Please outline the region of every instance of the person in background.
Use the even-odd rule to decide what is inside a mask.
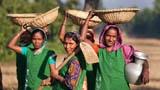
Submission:
[[[94,90],[130,90],[129,84],[126,79],[125,76],[125,65],[129,63],[134,62],[134,58],[133,54],[138,50],[136,50],[130,45],[122,45],[122,35],[120,28],[116,25],[106,25],[102,31],[99,38],[99,47],[98,52],[99,62],[97,65],[96,77],[95,88]],[[149,66],[147,61],[146,59],[143,65],[142,78],[142,83],[145,84],[149,82]],[[93,43],[86,39],[86,34],[88,27],[88,23],[86,22],[84,27],[82,30],[82,40],[83,40],[87,42],[94,48]],[[93,11],[89,12],[92,13]]]
[[[86,39],[90,40],[93,44],[93,46],[96,52],[98,52],[98,48],[99,46],[95,41],[95,34],[94,29],[88,29],[86,35]]]
[[[54,51],[46,49],[45,48],[47,38],[46,34],[43,29],[39,28],[35,28],[32,32],[31,35],[31,39],[33,47],[33,48],[22,46],[24,47],[21,47],[17,45],[16,44],[19,38],[19,37],[27,30],[22,27],[21,26],[21,31],[16,34],[11,40],[8,45],[9,48],[16,52],[26,56],[26,64],[27,70],[26,77],[25,90],[37,90],[38,88],[41,84],[42,80],[48,78],[46,77],[50,76],[50,67],[55,64],[56,56],[54,52]],[[52,90],[52,87],[47,86],[42,90]]]
[[[88,63],[87,68],[90,68],[88,69],[86,75],[87,73],[87,80],[88,86],[88,90],[92,90],[95,88],[92,86],[95,86],[95,82],[96,72],[96,68],[97,70],[96,64],[89,64]],[[95,42],[95,34],[94,29],[88,29],[86,35],[86,39],[93,43],[93,47],[96,53],[97,52],[98,52],[99,45]],[[89,17],[92,15],[90,14],[87,16]]]
[[[2,74],[1,67],[0,68],[0,90],[3,90],[2,78]]]
[[[26,57],[24,55],[17,53],[16,54],[16,70],[17,74],[18,86],[18,90],[24,90],[25,86],[26,74]],[[23,47],[21,46],[31,47],[29,48],[33,47],[31,43],[31,32],[27,30],[20,36],[19,45],[19,46]]]

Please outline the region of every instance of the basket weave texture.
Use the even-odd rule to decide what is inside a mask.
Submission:
[[[27,13],[29,14],[7,14],[7,17],[9,17],[13,23],[20,26],[26,23],[28,23],[34,19],[32,18],[34,18],[39,15],[41,14],[35,13],[29,13],[31,14]]]
[[[55,7],[57,8],[52,9],[47,12],[36,17],[30,22],[32,28],[33,27],[43,27],[48,25],[55,21],[58,15],[58,11],[59,7]]]
[[[82,11],[76,10],[68,10],[68,16],[74,24],[81,26],[84,24],[87,17],[89,13],[89,12]],[[95,27],[96,26],[102,22],[100,18],[96,16],[95,16],[89,20],[88,27]]]
[[[128,22],[134,17],[137,11],[139,11],[139,9],[137,8],[118,8],[120,9],[115,9],[101,10],[95,10],[94,13],[104,22],[110,24],[119,24],[123,23]]]

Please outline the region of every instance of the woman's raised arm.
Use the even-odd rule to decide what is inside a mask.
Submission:
[[[24,27],[22,25],[20,32],[17,33],[11,40],[8,44],[8,47],[14,51],[18,53],[21,53],[22,51],[21,47],[17,45],[16,44],[19,38],[26,30],[26,29],[22,28]]]
[[[65,32],[66,28],[67,16],[68,10],[65,10],[65,15],[62,23],[60,29],[59,34],[59,38],[62,43],[63,43],[64,39]]]
[[[89,13],[84,24],[80,30],[80,38],[83,42],[84,41],[88,43],[93,47],[93,43],[89,40],[86,38],[87,30],[88,32],[88,25],[89,21],[93,16],[93,11],[95,10],[91,10],[90,12],[89,10]]]

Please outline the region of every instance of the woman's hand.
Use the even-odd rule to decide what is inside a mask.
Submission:
[[[142,78],[142,83],[144,84],[149,83],[149,66],[147,61],[146,59],[143,65]]]
[[[22,25],[20,29],[21,32],[25,32],[26,30],[23,25]]]
[[[41,86],[50,86],[51,84],[51,82],[46,79],[42,81]]]
[[[89,10],[89,13],[88,18],[91,18],[95,16],[94,12],[93,14],[94,10],[93,8],[90,12]]]
[[[68,15],[68,9],[66,9],[65,12],[65,16],[67,19]]]
[[[142,73],[142,83],[144,84],[149,83],[149,70],[148,69],[144,69]]]

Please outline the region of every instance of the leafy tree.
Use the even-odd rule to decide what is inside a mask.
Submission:
[[[147,8],[137,13],[136,15],[131,22],[125,23],[127,24],[122,25],[126,32],[131,36],[141,37],[152,38],[160,38],[159,34],[160,32],[159,28],[160,20],[160,11],[159,13],[160,7],[160,2],[159,0],[155,0],[154,7],[153,9],[149,9]]]
[[[63,13],[66,8],[73,9],[78,9],[79,7],[79,0],[67,0],[67,2],[66,3],[62,3],[61,0],[0,0],[0,13],[1,11],[0,18],[1,19],[0,26],[1,24],[0,31],[1,29],[0,38],[1,38],[0,41],[1,46],[0,47],[0,57],[1,57],[0,61],[13,60],[15,59],[15,53],[9,49],[7,48],[7,44],[12,37],[14,35],[18,32],[20,27],[16,25],[13,24],[6,15],[12,13],[42,13],[46,12],[51,9],[55,8],[56,6],[60,6],[59,13],[59,14],[55,22],[53,22],[50,26],[49,24],[50,33],[51,31],[51,36],[48,43],[48,48],[53,49],[57,52],[60,53],[65,51],[60,47],[63,47],[56,44],[61,42],[59,40],[57,37],[60,25],[62,21],[63,17]],[[71,27],[72,23],[68,23],[67,27],[68,31]],[[64,6],[61,6],[62,5]]]

